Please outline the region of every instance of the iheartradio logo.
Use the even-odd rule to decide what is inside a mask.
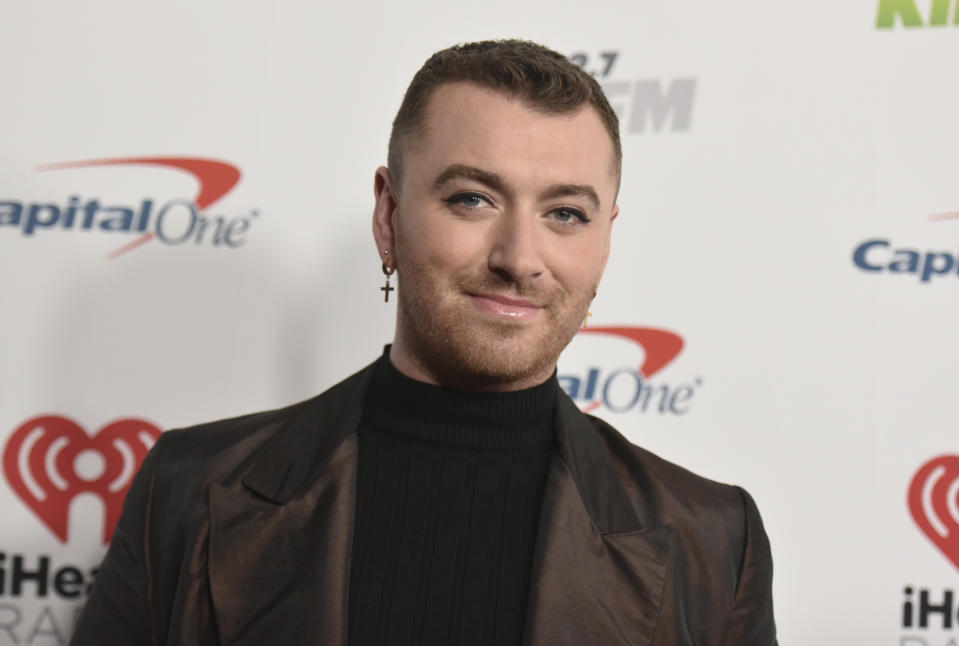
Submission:
[[[91,493],[99,497],[104,506],[103,543],[109,542],[121,514],[123,501],[144,458],[161,433],[159,428],[143,419],[127,418],[111,422],[91,436],[75,422],[63,416],[47,415],[29,419],[13,432],[4,450],[3,469],[11,488],[61,542],[67,543],[70,503],[80,493]]]
[[[955,566],[959,569],[959,456],[951,455],[944,455],[934,458],[921,467],[912,480],[908,495],[908,503],[913,518],[919,527]]]

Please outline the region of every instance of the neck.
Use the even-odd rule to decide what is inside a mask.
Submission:
[[[377,363],[365,401],[364,418],[371,427],[387,432],[395,437],[426,441],[432,444],[475,450],[516,450],[551,444],[553,436],[553,419],[557,394],[560,390],[555,377],[528,389],[506,392],[482,392],[456,389],[422,382],[398,372],[385,351]]]

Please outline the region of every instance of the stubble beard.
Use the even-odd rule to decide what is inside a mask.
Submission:
[[[466,275],[452,277],[448,286],[438,285],[418,263],[406,262],[399,284],[398,314],[405,341],[415,360],[441,384],[470,389],[508,388],[510,384],[534,385],[549,377],[561,352],[577,332],[586,314],[595,288],[575,298],[557,285],[546,290],[508,281],[492,274],[482,279]],[[545,305],[531,325],[523,321],[498,320],[485,316],[475,308],[466,294],[497,294]]]

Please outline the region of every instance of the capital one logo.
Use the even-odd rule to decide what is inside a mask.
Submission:
[[[908,505],[913,518],[917,525],[936,546],[955,566],[959,569],[959,455],[943,455],[932,459],[921,467],[914,477],[910,485],[908,495]]]
[[[109,253],[106,259],[113,259],[153,240],[172,246],[188,244],[232,248],[241,247],[258,211],[232,216],[210,214],[205,211],[212,207],[236,186],[241,176],[240,170],[232,164],[219,160],[189,157],[155,157],[154,156],[72,161],[40,165],[36,171],[66,171],[80,168],[126,166],[164,169],[189,174],[198,184],[198,191],[192,199],[178,198],[163,201],[144,196],[137,204],[121,204],[86,198],[77,193],[51,201],[0,200],[0,232],[6,227],[18,228],[26,238],[50,231],[87,231],[116,236],[135,235],[134,239],[124,243]]]
[[[927,284],[942,277],[959,278],[959,250],[945,249],[923,249],[910,245],[896,244],[886,238],[872,238],[864,241],[857,245],[852,254],[853,263],[858,269],[875,274],[894,274],[918,278],[919,284]],[[949,212],[927,216],[930,222],[941,222],[959,219],[959,212]]]
[[[70,505],[78,494],[93,493],[104,505],[103,543],[109,543],[121,513],[123,501],[144,458],[161,433],[160,429],[145,420],[133,418],[120,419],[105,426],[91,436],[74,421],[62,416],[48,415],[31,418],[14,431],[7,443],[3,456],[3,470],[10,487],[61,542],[67,543]]]
[[[592,358],[581,373],[563,371],[558,377],[560,384],[569,396],[587,413],[603,407],[614,413],[633,412],[684,415],[689,411],[691,400],[703,382],[699,377],[691,382],[669,382],[653,379],[678,356],[684,346],[683,338],[676,333],[663,329],[632,326],[590,326],[579,330],[578,336],[605,336],[620,342],[616,349],[616,355],[627,356],[637,351],[644,355],[638,364],[621,366],[611,369]],[[624,344],[632,347],[627,349]]]

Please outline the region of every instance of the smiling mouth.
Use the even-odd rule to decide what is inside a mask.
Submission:
[[[516,299],[498,295],[470,294],[471,298],[476,306],[483,311],[494,315],[517,320],[523,320],[532,318],[538,315],[542,307],[524,299]]]

